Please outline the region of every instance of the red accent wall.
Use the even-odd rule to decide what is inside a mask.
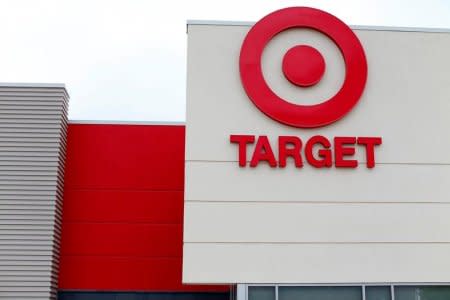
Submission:
[[[189,286],[181,284],[182,260],[182,239],[184,160],[184,126],[124,125],[70,124],[68,129],[67,152],[65,175],[63,215],[59,283],[59,288],[68,290],[149,291],[228,291],[228,286]]]

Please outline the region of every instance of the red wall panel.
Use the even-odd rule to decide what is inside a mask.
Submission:
[[[101,190],[103,189],[76,190],[66,187],[64,195],[64,221],[81,222],[136,222],[159,223],[181,223],[183,215],[183,191],[147,191],[125,190]],[[72,171],[69,168],[68,172]]]
[[[181,277],[181,258],[127,257],[95,256],[63,256],[61,260],[61,268],[60,272],[63,273],[62,281],[63,285],[72,282],[77,282],[77,288],[65,288],[70,290],[77,289],[96,290],[111,290],[155,291],[225,291],[229,288],[225,286],[206,286],[186,285],[181,287],[180,283]]]
[[[184,180],[184,126],[126,125],[69,124],[68,133],[63,212],[59,285],[60,289],[75,290],[138,291],[228,291],[228,286],[189,286],[181,284],[182,260],[183,186]]]
[[[64,231],[68,237],[61,246],[61,255],[87,255],[120,256],[161,257],[180,257],[180,250],[182,246],[182,224],[152,224],[120,223],[64,223]]]
[[[183,190],[184,178],[184,126],[156,126],[134,125],[102,125],[70,124],[68,135],[68,154],[66,160],[66,165],[69,169],[65,177],[65,186],[69,188],[106,188],[116,190]]]

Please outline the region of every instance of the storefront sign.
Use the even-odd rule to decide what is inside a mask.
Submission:
[[[274,120],[287,125],[300,128],[313,128],[325,126],[337,121],[346,115],[358,102],[364,90],[367,77],[367,63],[363,48],[358,38],[348,26],[336,17],[320,10],[304,7],[292,7],[273,12],[262,19],[251,28],[242,45],[239,62],[241,81],[248,96],[258,109]],[[264,49],[268,42],[276,35],[291,28],[306,28],[316,30],[328,36],[338,47],[342,54],[345,64],[345,78],[341,88],[335,95],[319,104],[311,105],[301,105],[288,102],[273,92],[266,82],[262,71],[261,62]],[[317,168],[332,166],[354,168],[358,166],[358,161],[350,158],[355,154],[357,144],[366,150],[366,167],[373,168],[375,164],[375,146],[381,145],[382,137],[333,137],[333,146],[327,137],[317,135],[312,137],[305,143],[304,154],[307,162]],[[292,157],[297,168],[304,166],[301,153],[303,143],[300,137],[292,136],[278,136],[278,160],[277,160],[267,137],[261,136],[255,139],[255,135],[230,135],[230,143],[238,143],[239,166],[246,167],[247,145],[256,143],[250,162],[250,167],[256,167],[261,161],[265,161],[272,167],[286,167],[286,157]],[[291,84],[306,89],[320,82],[326,68],[325,60],[316,48],[302,44],[290,48],[284,56],[281,67],[285,77]]]

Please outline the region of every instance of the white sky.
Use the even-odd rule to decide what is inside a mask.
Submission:
[[[290,6],[309,6],[326,10],[351,25],[371,25],[415,27],[450,28],[450,0],[326,0],[304,1],[232,0],[210,1],[188,0],[183,1],[145,0],[108,1],[86,0],[0,0],[0,82],[50,82],[65,83],[71,96],[69,115],[70,119],[83,120],[166,121],[184,121],[185,116],[186,44],[186,19],[256,21],[274,10]]]

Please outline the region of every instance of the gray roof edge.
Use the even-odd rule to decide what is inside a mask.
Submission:
[[[77,124],[110,125],[139,125],[170,126],[183,126],[187,123],[180,121],[139,121],[107,120],[75,120],[69,119],[68,123],[71,124]]]
[[[410,27],[386,26],[361,25],[349,25],[351,29],[358,30],[385,31],[392,31],[415,32],[420,32],[443,33],[450,33],[450,28],[444,28]],[[187,20],[187,25],[201,25],[224,26],[252,26],[257,22],[239,21],[231,21],[209,20]]]
[[[63,89],[66,99],[70,99],[69,91],[67,89],[65,84],[63,83],[42,83],[22,82],[0,82],[0,88],[31,88],[29,89],[35,88],[62,89]]]
[[[62,88],[66,89],[66,87],[64,83],[41,83],[21,82],[0,82],[0,87],[29,87],[48,88]]]

